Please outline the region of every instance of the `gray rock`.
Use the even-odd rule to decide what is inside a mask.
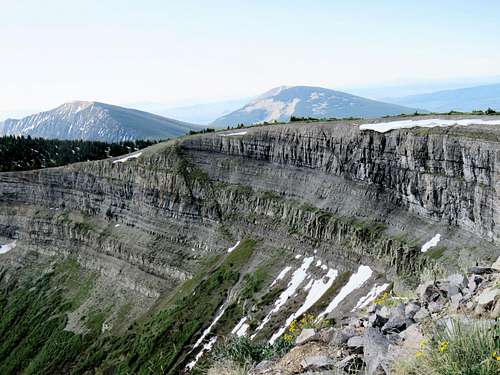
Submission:
[[[382,328],[382,331],[384,334],[389,333],[398,333],[404,330],[407,326],[410,320],[406,318],[401,316],[392,316]]]
[[[496,269],[494,270],[500,271],[500,256],[499,256],[496,261],[492,264],[491,268]]]
[[[325,355],[316,355],[314,356],[310,356],[306,357],[301,361],[301,365],[303,369],[307,371],[310,370],[318,370],[333,367],[335,364],[335,360]]]
[[[377,313],[375,313],[370,315],[368,320],[369,324],[369,326],[376,327],[381,327],[385,325],[389,319],[383,317]]]
[[[350,347],[354,348],[358,348],[363,346],[363,336],[354,336],[350,338],[349,338],[347,342],[347,346]]]
[[[460,274],[456,273],[458,274],[453,274],[449,276],[448,276],[447,280],[451,286],[454,286],[461,289],[467,286],[468,282],[467,278],[462,274]]]
[[[450,308],[453,312],[457,312],[463,299],[463,297],[459,292],[458,294],[452,295],[450,299]]]
[[[481,292],[477,298],[477,302],[479,306],[485,308],[489,305],[495,303],[495,302],[500,295],[500,288],[491,287],[486,289]]]
[[[419,303],[415,302],[409,302],[405,307],[405,313],[406,317],[411,318],[415,317],[414,316],[420,309],[421,308]]]
[[[475,267],[470,267],[468,271],[473,274],[480,275],[484,275],[493,273],[498,271],[496,269],[489,267],[485,267],[473,266]]]
[[[274,364],[274,362],[269,360],[265,360],[263,361],[262,361],[253,368],[252,373],[258,374],[263,373],[267,370],[271,368]]]
[[[470,275],[468,279],[468,288],[471,293],[473,293],[481,283],[484,279],[481,276],[472,274],[474,275]]]
[[[382,318],[389,319],[389,318],[391,314],[391,309],[387,306],[381,306],[383,307],[379,310],[378,315],[382,317]]]
[[[366,373],[369,375],[379,374],[381,370],[386,374],[390,374],[390,371],[388,355],[388,348],[390,343],[386,337],[376,328],[367,328],[364,334],[363,339],[364,360],[367,367]]]
[[[297,345],[301,345],[307,342],[316,335],[316,331],[314,329],[310,328],[306,328],[301,331],[300,335],[296,338],[295,343]]]
[[[414,315],[413,319],[418,323],[421,322],[429,317],[430,315],[429,311],[425,308],[423,307]]]
[[[498,299],[494,307],[491,311],[490,314],[490,318],[495,319],[496,319],[500,318],[500,299]]]
[[[348,340],[352,337],[356,336],[356,332],[353,328],[347,327],[338,330],[336,330],[329,343],[332,346],[339,346],[347,343]]]
[[[432,302],[428,304],[428,310],[431,314],[433,313],[437,313],[443,310],[444,307],[442,303],[438,302]]]
[[[336,368],[343,371],[348,374],[354,374],[359,373],[363,366],[363,361],[359,355],[354,354],[348,356],[344,358],[335,365]]]

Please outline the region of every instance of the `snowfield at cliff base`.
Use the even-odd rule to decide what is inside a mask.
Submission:
[[[454,120],[450,120],[434,118],[435,119],[411,120],[394,121],[375,123],[360,124],[360,130],[371,130],[383,133],[393,130],[400,129],[408,129],[416,127],[423,127],[427,128],[438,127],[446,127],[458,125],[458,126],[479,125],[500,125],[500,120],[467,119]]]

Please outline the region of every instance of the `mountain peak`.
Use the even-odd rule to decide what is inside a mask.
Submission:
[[[54,109],[29,116],[19,120],[10,120],[0,123],[0,135],[21,135],[44,138],[97,140],[111,142],[142,139],[161,139],[177,137],[185,134],[193,129],[198,129],[196,125],[183,122],[132,109],[90,101],[73,101],[65,103]]]
[[[341,118],[354,117],[373,118],[388,115],[398,115],[404,113],[414,113],[416,109],[397,105],[376,101],[342,92],[320,87],[304,86],[279,86],[268,91],[238,110],[215,120],[212,124],[220,126],[233,126],[239,124],[251,124],[278,121],[289,121],[292,116],[299,117],[326,118]]]

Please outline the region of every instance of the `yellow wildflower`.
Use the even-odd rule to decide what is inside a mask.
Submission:
[[[494,358],[496,361],[500,361],[500,353],[499,353],[495,351],[495,352],[492,353],[493,360]]]
[[[428,343],[428,340],[426,339],[422,339],[419,344],[420,348],[422,349],[426,347]]]
[[[415,353],[416,358],[418,358],[422,357],[424,353],[422,353],[424,352],[420,350]]]
[[[449,343],[449,342],[445,340],[445,341],[440,342],[439,345],[439,352],[443,353],[447,350]]]

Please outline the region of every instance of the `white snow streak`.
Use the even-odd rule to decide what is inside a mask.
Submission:
[[[215,336],[208,341],[202,348],[193,361],[189,362],[186,366],[186,369],[189,371],[193,369],[197,363],[205,353],[210,351],[213,347],[215,343],[217,340],[217,336]]]
[[[278,330],[271,338],[268,342],[272,344],[284,333],[286,329],[292,322],[294,320],[299,317],[310,309],[324,294],[333,284],[334,281],[338,275],[338,271],[336,270],[330,269],[327,273],[322,279],[315,280],[312,284],[311,288],[304,302],[300,308],[286,320],[285,325]]]
[[[390,285],[386,283],[379,286],[377,286],[377,284],[374,285],[367,295],[361,298],[360,299],[357,304],[353,309],[352,312],[353,312],[358,309],[361,309],[367,306],[377,298],[377,297]]]
[[[221,134],[219,135],[223,137],[232,136],[239,136],[246,135],[247,133],[247,131],[242,131],[241,132],[237,132]]]
[[[4,254],[8,252],[16,247],[16,240],[14,240],[14,241],[4,245],[0,245],[0,254]]]
[[[293,267],[288,266],[284,268],[272,283],[270,286],[271,289],[278,281],[279,281],[283,279],[286,275],[292,268]]]
[[[431,248],[436,246],[439,242],[441,238],[441,236],[440,234],[436,234],[433,238],[424,244],[421,249],[421,252],[425,253],[426,252]]]
[[[453,120],[434,118],[435,119],[411,120],[394,121],[365,124],[360,125],[360,130],[373,130],[382,133],[396,129],[406,129],[416,127],[424,127],[428,128],[433,127],[444,127],[457,125],[461,126],[476,125],[500,125],[500,120],[467,119]]]
[[[233,329],[231,333],[232,334],[238,336],[238,337],[245,336],[249,327],[249,325],[245,323],[248,319],[247,317],[243,317]]]
[[[348,295],[356,289],[360,288],[371,276],[373,272],[370,267],[362,265],[360,265],[356,273],[352,275],[347,283],[340,291],[322,313],[318,315],[318,319],[332,312]]]
[[[298,288],[307,277],[307,271],[313,261],[314,257],[308,257],[303,259],[302,265],[293,273],[292,278],[288,285],[287,289],[283,291],[275,303],[274,308],[270,311],[257,328],[254,334],[251,338],[253,339],[260,330],[267,324],[270,319],[272,315],[279,311],[282,306],[286,303],[289,298],[293,296]]]
[[[141,156],[142,154],[142,152],[137,152],[139,153],[132,154],[120,159],[115,160],[114,159],[113,164],[119,163],[122,163],[132,159],[135,159]]]
[[[222,316],[224,314],[225,310],[225,308],[221,308],[221,312],[217,315],[208,328],[204,331],[202,335],[198,340],[193,347],[193,349],[197,348],[203,341],[210,332],[211,330]]]
[[[231,246],[228,250],[228,253],[230,253],[238,247],[240,243],[240,240],[238,240],[236,244],[232,247]]]

